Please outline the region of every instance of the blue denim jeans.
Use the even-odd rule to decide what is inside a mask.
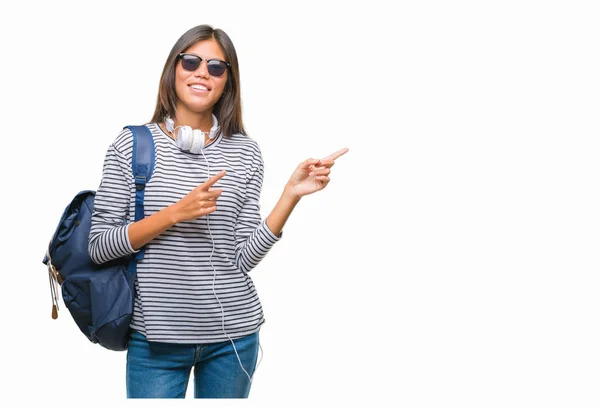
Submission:
[[[185,398],[190,372],[194,369],[194,398],[248,398],[251,382],[240,366],[237,356],[230,341],[211,344],[175,344],[156,342],[148,342],[142,333],[133,330],[129,340],[127,353],[126,384],[128,398]],[[234,340],[235,347],[245,370],[252,378],[257,360],[259,344],[257,333]]]

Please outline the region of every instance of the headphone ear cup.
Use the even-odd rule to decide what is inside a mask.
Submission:
[[[192,141],[191,146],[189,150],[192,153],[197,154],[201,152],[204,147],[205,141],[204,133],[200,130],[193,130],[192,133]]]
[[[177,136],[177,144],[179,148],[185,151],[189,151],[192,146],[193,142],[193,138],[192,129],[190,126],[181,126],[178,131]]]

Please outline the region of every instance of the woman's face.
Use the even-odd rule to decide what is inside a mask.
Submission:
[[[177,96],[179,100],[177,110],[184,109],[192,113],[212,113],[213,107],[218,101],[223,93],[228,76],[228,69],[220,76],[214,76],[209,74],[207,67],[207,60],[214,59],[225,61],[225,57],[220,47],[216,41],[212,40],[205,40],[197,43],[185,50],[184,53],[200,56],[202,60],[198,68],[194,71],[190,71],[183,68],[183,64],[181,58],[177,61],[175,87]]]

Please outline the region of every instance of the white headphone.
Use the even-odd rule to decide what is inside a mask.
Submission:
[[[167,130],[173,134],[177,128],[176,141],[178,147],[184,151],[188,151],[194,154],[197,154],[201,152],[205,146],[205,135],[208,133],[210,140],[215,139],[219,128],[216,116],[213,113],[212,117],[213,125],[209,132],[204,132],[199,129],[193,129],[188,125],[174,127],[174,121],[168,116],[166,116],[165,123]]]
[[[198,129],[193,129],[188,125],[174,127],[174,122],[169,116],[165,116],[165,124],[168,131],[173,134],[177,128],[176,143],[180,149],[196,154],[201,153],[206,161],[207,167],[207,179],[210,178],[210,165],[204,154],[203,149],[205,146],[205,132]],[[207,213],[206,218],[207,225],[212,244],[212,251],[209,258],[209,262],[214,271],[212,289],[215,297],[221,308],[222,314],[222,329],[224,333],[231,342],[241,368],[249,379],[251,384],[253,379],[246,370],[243,365],[239,356],[237,349],[233,340],[225,330],[225,312],[222,304],[215,290],[215,285],[217,273],[212,261],[212,258],[215,251],[215,242],[210,227],[210,217]],[[216,116],[213,113],[212,118],[213,123],[212,127],[208,133],[210,140],[215,139],[219,128]],[[262,360],[262,348],[259,341],[259,348],[261,352],[261,359],[256,363],[255,371]]]

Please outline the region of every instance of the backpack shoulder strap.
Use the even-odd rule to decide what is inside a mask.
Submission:
[[[135,202],[135,222],[144,218],[144,198],[145,186],[150,179],[154,170],[155,156],[154,141],[151,133],[147,126],[142,125],[140,126],[126,126],[124,127],[130,129],[133,135],[132,167],[136,191]],[[145,247],[142,247],[133,258],[129,266],[129,271],[135,273],[138,260],[142,259],[144,256]]]

